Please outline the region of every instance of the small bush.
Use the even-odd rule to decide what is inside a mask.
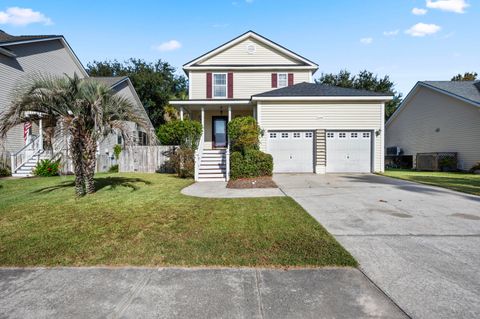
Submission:
[[[118,164],[114,164],[116,165],[113,165],[109,168],[108,173],[118,173],[119,169],[119,165]]]
[[[241,152],[233,152],[230,157],[230,175],[231,179],[235,179],[252,177],[271,176],[273,171],[273,159],[271,155],[262,152],[258,150],[252,150],[247,150],[243,156]]]
[[[120,154],[122,151],[122,146],[120,144],[116,144],[113,149],[115,160],[118,161],[119,159]]]
[[[172,152],[170,156],[170,163],[175,171],[179,177],[184,178],[194,177],[195,161],[195,152],[193,149],[185,147],[180,147]]]
[[[9,168],[5,167],[0,167],[0,177],[2,177],[11,176],[11,172]]]
[[[60,160],[53,161],[48,159],[44,159],[39,162],[33,171],[34,175],[39,176],[47,177],[50,176],[55,176],[59,175],[60,164]]]
[[[475,173],[476,171],[480,171],[480,162],[477,162],[470,170],[470,172]]]
[[[261,130],[256,121],[253,117],[249,116],[239,117],[234,119],[228,123],[228,134],[230,139],[231,147],[232,151],[238,151],[245,155],[246,150],[253,149],[258,149],[259,141],[259,137],[261,134]]]
[[[200,122],[192,120],[186,119],[182,121],[180,120],[175,120],[166,123],[160,126],[157,131],[157,136],[159,140],[162,145],[176,145],[196,150],[198,146],[199,140],[202,134],[202,126]]]

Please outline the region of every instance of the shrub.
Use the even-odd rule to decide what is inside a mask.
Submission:
[[[190,149],[196,150],[198,146],[199,140],[202,134],[202,126],[200,122],[192,120],[186,119],[182,121],[180,120],[175,120],[166,123],[160,126],[157,131],[157,136],[159,140],[162,145],[178,145],[182,147],[192,148]]]
[[[55,176],[59,175],[60,164],[60,160],[53,161],[48,159],[44,159],[39,162],[33,171],[34,175],[38,176],[42,176],[46,177],[51,176]]]
[[[183,178],[194,177],[195,161],[195,152],[193,149],[186,147],[180,147],[173,151],[170,156],[170,162],[174,170],[179,177]]]
[[[238,151],[245,155],[246,150],[253,149],[258,149],[259,141],[259,137],[261,133],[261,130],[254,118],[250,116],[240,117],[234,119],[228,123],[228,134],[230,139],[230,143],[232,151]]]
[[[273,169],[273,159],[271,155],[262,152],[258,150],[250,149],[243,154],[238,151],[231,153],[230,160],[230,175],[231,179],[235,179],[252,177],[267,176],[271,176]]]
[[[120,144],[116,144],[113,149],[115,160],[119,160],[120,153],[122,152],[122,146]]]
[[[7,167],[0,167],[0,177],[4,177],[12,175],[11,174],[11,172],[9,168]]]
[[[114,164],[116,165],[113,165],[109,168],[108,173],[118,173],[119,169],[119,165],[118,164]]]
[[[475,173],[476,171],[480,171],[480,162],[477,162],[470,170],[470,172]]]
[[[439,160],[439,167],[441,171],[453,171],[457,169],[457,161],[455,157],[451,156],[447,156],[442,158]]]

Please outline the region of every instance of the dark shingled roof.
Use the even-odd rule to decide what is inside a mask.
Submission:
[[[255,95],[253,97],[317,97],[340,96],[358,97],[379,96],[391,96],[394,94],[386,93],[381,93],[364,90],[353,89],[349,88],[345,88],[321,84],[303,82],[298,84],[278,89]]]
[[[115,86],[118,83],[122,81],[127,78],[129,78],[126,76],[117,76],[113,77],[90,77],[90,79],[96,80],[105,84],[111,87]]]
[[[14,36],[7,33],[2,30],[0,30],[0,45],[16,42],[33,40],[42,39],[54,38],[63,37],[60,35],[26,35]]]
[[[440,90],[474,102],[480,105],[480,81],[422,81],[423,84]]]

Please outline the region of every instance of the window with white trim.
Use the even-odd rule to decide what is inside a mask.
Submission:
[[[334,133],[332,132],[327,132],[327,138],[334,138]]]
[[[289,86],[288,85],[288,74],[286,73],[278,73],[278,85],[277,83],[278,88],[285,87]]]
[[[277,138],[277,133],[271,132],[272,133],[268,133],[270,134],[270,138],[273,139]]]
[[[357,132],[354,132],[350,133],[350,138],[358,138],[358,133]]]
[[[299,132],[294,132],[293,134],[293,138],[301,138],[301,133]]]
[[[285,132],[284,132],[282,133],[281,134],[281,138],[288,138],[289,137],[289,133]]]
[[[313,137],[313,133],[311,132],[306,132],[305,134],[305,138],[312,138]]]
[[[364,137],[362,138],[370,138],[370,133],[368,132],[363,132],[362,136]]]
[[[346,133],[344,132],[340,132],[339,134],[339,138],[346,138]]]
[[[212,85],[213,93],[213,97],[216,98],[226,98],[227,96],[227,74],[225,73],[214,73],[213,76],[213,87]]]

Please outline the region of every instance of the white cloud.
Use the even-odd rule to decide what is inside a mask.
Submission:
[[[373,38],[369,37],[365,37],[367,38],[361,38],[360,41],[362,44],[368,45],[372,43],[373,43]]]
[[[4,11],[0,11],[0,24],[7,24],[15,26],[23,26],[34,23],[41,23],[45,25],[49,25],[53,24],[51,19],[47,17],[43,14],[41,12],[35,11],[29,8],[9,7]]]
[[[413,14],[416,15],[425,15],[428,11],[428,10],[420,8],[413,8],[412,11]]]
[[[394,36],[398,35],[399,31],[400,30],[394,30],[390,31],[384,31],[383,34],[385,36]]]
[[[425,36],[434,34],[440,31],[441,27],[437,25],[433,24],[417,23],[409,29],[404,32],[408,34],[415,37],[423,37]]]
[[[177,50],[178,49],[182,46],[180,42],[176,40],[170,40],[154,47],[154,49],[161,52]]]
[[[434,9],[438,9],[444,11],[459,13],[464,13],[466,8],[470,6],[469,5],[465,0],[437,0],[435,1],[431,0],[427,0],[425,5],[429,8]]]

